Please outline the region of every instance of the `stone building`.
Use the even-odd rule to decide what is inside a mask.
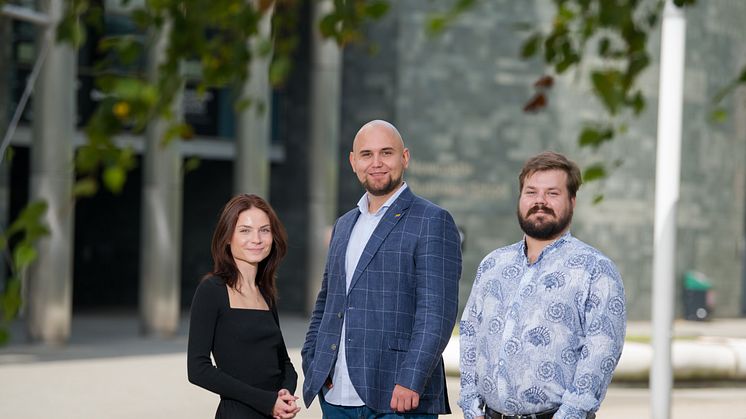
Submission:
[[[572,233],[602,250],[616,261],[625,281],[630,319],[649,319],[651,301],[659,36],[655,33],[648,42],[653,62],[640,80],[648,105],[640,118],[627,118],[628,131],[595,152],[576,146],[581,123],[606,118],[593,98],[584,75],[573,73],[556,78],[548,109],[538,114],[525,114],[521,108],[533,92],[532,82],[546,71],[539,62],[519,60],[519,47],[529,32],[518,30],[519,23],[546,26],[553,10],[550,2],[497,0],[479,2],[439,37],[431,38],[423,31],[428,14],[443,7],[445,2],[412,0],[394,2],[387,16],[365,29],[375,48],[353,46],[329,55],[329,46],[311,35],[314,8],[308,1],[302,12],[300,45],[296,53],[293,72],[284,87],[272,91],[268,127],[269,182],[264,191],[285,223],[290,237],[289,257],[280,272],[281,309],[306,314],[319,286],[319,267],[323,260],[323,236],[333,218],[355,205],[362,191],[350,171],[347,156],[356,130],[367,120],[379,118],[393,122],[403,134],[413,158],[406,179],[414,191],[450,210],[464,235],[464,264],[460,300],[464,303],[480,259],[492,249],[515,242],[522,236],[515,219],[518,171],[526,158],[547,148],[566,153],[583,167],[600,161],[621,163],[605,180],[584,185],[579,192]],[[714,283],[717,316],[732,317],[746,315],[745,231],[746,211],[746,94],[742,88],[723,102],[730,115],[724,124],[710,122],[711,98],[746,65],[746,4],[739,0],[704,1],[687,10],[687,41],[681,185],[677,239],[677,276],[691,269],[703,272]],[[105,192],[76,202],[72,246],[72,311],[136,308],[141,298],[143,167],[141,160],[120,196]],[[201,167],[182,175],[181,241],[173,244],[180,258],[178,276],[179,307],[187,309],[198,279],[210,269],[209,239],[220,208],[234,192],[238,147],[237,120],[230,107],[230,91],[216,90],[203,97],[193,96],[187,86],[184,107],[187,120],[195,126],[198,138],[180,148],[181,157],[199,156]],[[2,167],[3,221],[11,219],[28,199],[33,112],[27,112],[12,142],[16,154],[11,168]],[[2,91],[11,111],[18,101],[33,60],[33,28],[13,20],[11,66],[2,66],[11,92]],[[89,68],[92,51],[84,49],[78,55],[77,130],[95,105]],[[109,30],[116,31],[127,25],[125,16],[111,12]],[[145,148],[141,137],[127,139],[141,153]],[[605,196],[599,205],[592,202],[598,193]]]

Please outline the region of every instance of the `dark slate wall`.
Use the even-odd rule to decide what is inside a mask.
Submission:
[[[307,289],[308,206],[309,190],[310,150],[309,146],[310,126],[309,114],[311,49],[310,40],[310,2],[303,2],[299,23],[299,43],[293,58],[293,70],[284,85],[277,88],[273,109],[275,113],[273,126],[275,139],[284,151],[284,158],[271,166],[271,178],[270,201],[285,225],[288,233],[288,253],[278,273],[277,283],[279,294],[279,305],[282,310],[304,314]]]
[[[364,191],[350,167],[349,156],[355,135],[361,126],[370,120],[384,119],[398,126],[399,122],[396,113],[395,102],[398,91],[397,71],[399,55],[395,42],[399,35],[398,11],[396,7],[381,20],[368,26],[364,32],[368,43],[351,45],[343,51],[342,62],[343,73],[342,77],[339,158],[339,185],[337,206],[339,216],[355,206]]]

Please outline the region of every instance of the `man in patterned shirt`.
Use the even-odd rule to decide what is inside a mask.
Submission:
[[[519,177],[520,192],[517,213],[524,238],[517,243],[493,251],[482,260],[460,323],[461,406],[466,418],[549,419],[570,419],[593,418],[603,399],[622,351],[626,323],[625,300],[622,280],[612,261],[596,249],[572,236],[569,231],[581,177],[577,165],[559,153],[545,152],[527,160]]]

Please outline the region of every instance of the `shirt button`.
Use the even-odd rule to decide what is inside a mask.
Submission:
[[[337,346],[336,344],[332,344],[331,346],[331,350],[334,351],[336,350]]]

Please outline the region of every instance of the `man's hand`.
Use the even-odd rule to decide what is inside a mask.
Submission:
[[[332,389],[333,387],[333,385],[331,377],[327,377],[327,378],[324,384],[328,390]]]
[[[419,394],[416,392],[407,388],[397,384],[393,391],[390,406],[395,412],[406,412],[417,408],[419,404]]]

